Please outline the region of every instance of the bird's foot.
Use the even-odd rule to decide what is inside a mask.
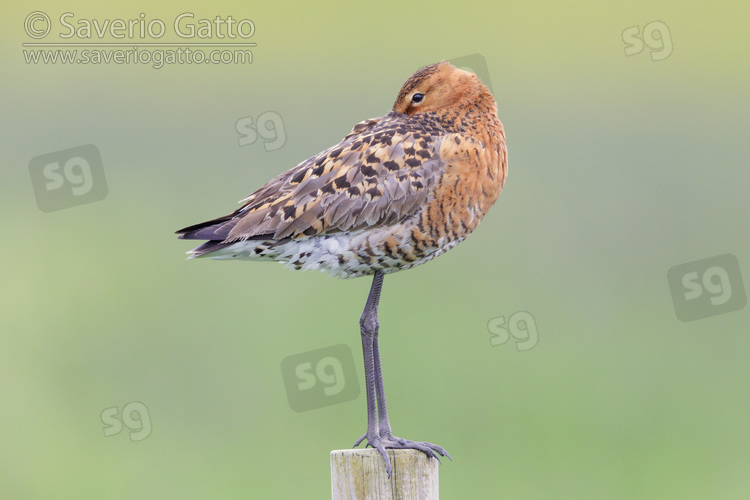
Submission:
[[[429,457],[434,458],[440,462],[439,455],[452,459],[448,453],[443,447],[427,442],[421,442],[408,440],[397,437],[389,433],[385,434],[376,434],[369,436],[366,434],[362,436],[355,442],[354,447],[356,447],[367,438],[367,446],[377,449],[385,461],[387,475],[390,479],[391,471],[391,465],[389,457],[385,449],[415,449],[424,453]]]

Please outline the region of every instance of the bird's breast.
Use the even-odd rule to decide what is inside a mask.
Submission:
[[[451,241],[465,238],[475,229],[497,199],[507,176],[507,155],[502,125],[497,121],[498,128],[492,133],[472,135],[460,134],[450,134],[443,139],[440,148],[440,157],[444,167],[429,199],[421,212],[419,226],[432,240]]]

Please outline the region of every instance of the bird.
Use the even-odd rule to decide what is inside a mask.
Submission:
[[[354,442],[355,447],[363,442],[380,452],[389,478],[392,468],[386,449],[416,449],[439,461],[439,456],[452,458],[442,446],[423,441],[408,440],[393,436],[387,410],[380,357],[378,308],[384,275],[418,266],[452,249],[473,232],[498,197],[509,173],[505,134],[492,93],[476,75],[443,61],[420,68],[401,87],[391,111],[384,116],[361,121],[337,144],[285,171],[240,201],[241,207],[228,215],[180,229],[178,238],[205,241],[188,252],[190,258],[234,259],[256,261],[280,261],[293,270],[320,270],[340,278],[372,277],[372,283],[359,321],[364,363],[367,415],[367,432]]]

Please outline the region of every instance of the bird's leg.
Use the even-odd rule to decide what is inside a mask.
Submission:
[[[383,275],[382,271],[377,271],[374,277],[366,305],[360,319],[361,333],[365,366],[368,418],[368,424],[367,433],[356,441],[355,447],[367,438],[367,445],[377,449],[382,455],[386,465],[386,470],[389,478],[391,473],[391,464],[385,448],[402,449],[416,449],[439,461],[438,455],[447,456],[450,460],[450,455],[440,446],[425,442],[416,442],[396,437],[392,433],[387,411],[380,358],[378,340],[379,324],[377,314],[380,294],[382,287]],[[376,425],[375,409],[376,403],[378,416]]]
[[[381,437],[392,436],[391,429],[387,412],[387,408],[385,399],[382,373],[380,360],[378,340],[377,335],[373,340],[373,351],[375,382],[375,390],[377,398],[378,416],[378,423],[379,433]],[[405,444],[405,440],[401,440],[401,444]]]
[[[390,460],[381,442],[377,424],[376,391],[376,372],[374,356],[374,345],[376,341],[379,324],[377,316],[377,311],[383,278],[383,271],[377,271],[374,276],[366,304],[360,319],[360,326],[364,363],[368,421],[366,434],[362,436],[355,442],[354,447],[358,446],[366,437],[367,445],[377,449],[381,454],[385,462],[388,476],[390,477],[391,469]]]

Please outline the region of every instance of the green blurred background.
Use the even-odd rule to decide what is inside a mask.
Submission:
[[[6,6],[2,21],[2,167],[0,174],[3,245],[0,332],[0,498],[329,498],[329,450],[349,447],[366,427],[364,395],[354,401],[300,413],[290,410],[279,364],[284,357],[342,343],[351,346],[363,385],[358,322],[370,279],[336,280],[319,273],[292,273],[274,264],[183,260],[191,244],[174,239],[175,229],[232,211],[236,202],[274,176],[341,139],[357,121],[387,113],[403,81],[420,65],[477,53],[485,57],[509,142],[510,176],[501,197],[473,237],[435,262],[386,278],[380,312],[386,390],[395,434],[445,445],[455,459],[439,468],[442,498],[743,499],[750,497],[749,308],[687,323],[676,318],[666,276],[671,266],[726,253],[736,255],[746,276],[750,273],[749,186],[750,77],[747,3],[626,2],[622,4],[510,2],[332,3],[328,5],[234,2],[113,3],[40,1],[32,6]],[[181,13],[251,19],[256,25],[252,65],[102,65],[25,64],[23,55],[24,19],[33,10],[45,11],[54,22],[66,11],[78,19],[161,19],[168,25]],[[32,157],[90,143],[100,149],[109,191],[104,200],[46,214],[37,207],[28,167]],[[535,348],[519,352],[514,341],[491,347],[488,321],[520,311],[533,314],[540,338]],[[101,411],[134,401],[145,404],[153,430],[146,440],[131,442],[127,431],[105,438]],[[268,111],[281,115],[287,139],[283,148],[267,152],[261,141],[240,147],[235,122]],[[626,57],[623,30],[662,20],[674,50],[666,59],[653,61],[649,50]]]

